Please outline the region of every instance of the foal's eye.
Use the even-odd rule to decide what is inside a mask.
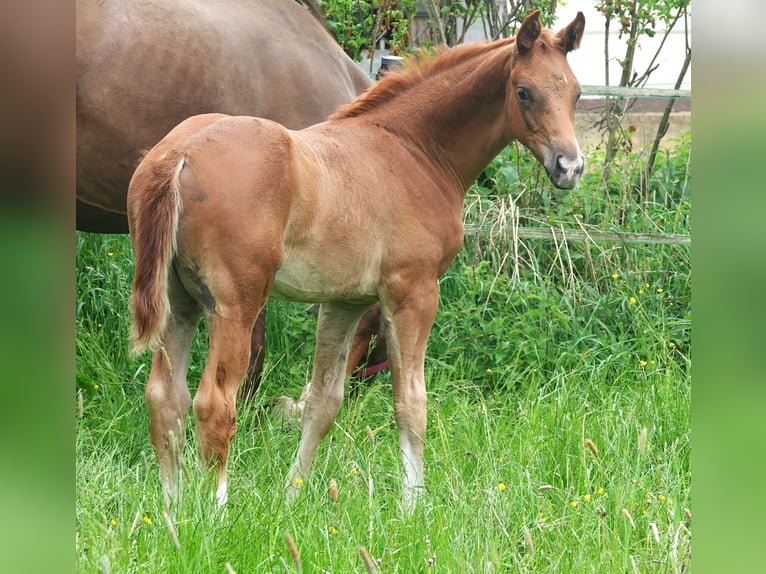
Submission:
[[[525,88],[518,88],[517,90],[517,94],[520,101],[525,103],[530,102],[532,100],[530,92]]]

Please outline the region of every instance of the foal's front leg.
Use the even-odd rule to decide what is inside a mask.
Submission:
[[[311,382],[302,417],[302,434],[298,452],[288,477],[287,492],[290,500],[297,496],[302,478],[307,474],[315,455],[319,443],[333,425],[343,399],[348,353],[357,325],[366,307],[337,303],[326,303],[321,305],[318,321],[316,351]]]
[[[435,280],[422,283],[412,283],[400,286],[389,286],[387,301],[383,302],[383,310],[391,372],[395,415],[399,432],[402,464],[404,468],[402,509],[408,514],[413,512],[424,485],[423,474],[423,453],[426,428],[426,388],[424,376],[424,365],[426,346],[438,304],[438,285]]]

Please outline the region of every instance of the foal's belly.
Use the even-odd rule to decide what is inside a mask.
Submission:
[[[377,289],[379,282],[379,262],[373,257],[350,261],[341,257],[328,257],[324,261],[296,254],[287,253],[283,264],[277,271],[270,296],[287,300],[307,302],[347,301],[353,303],[371,303],[377,300]]]

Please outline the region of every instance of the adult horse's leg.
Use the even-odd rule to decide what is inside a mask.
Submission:
[[[293,498],[298,494],[300,478],[306,475],[314,458],[318,444],[329,430],[334,422],[343,399],[348,353],[359,320],[367,307],[342,303],[326,303],[321,305],[318,321],[316,349],[311,382],[302,417],[302,434],[297,455],[288,477],[288,497]]]
[[[375,303],[363,316],[360,321],[350,350],[347,373],[351,378],[350,393],[357,392],[362,384],[369,385],[379,371],[387,367],[388,362],[384,324],[379,303]]]
[[[384,327],[379,303],[376,303],[362,316],[355,333],[348,355],[346,374],[351,376],[349,394],[354,395],[362,384],[369,385],[379,371],[387,367],[387,356]],[[290,418],[297,418],[302,427],[302,419],[306,400],[310,393],[311,387],[311,381],[304,386],[298,401],[285,396],[279,397],[275,403],[278,410],[283,416]],[[374,369],[371,373],[370,368]]]
[[[387,286],[387,291],[382,302],[391,372],[395,415],[399,431],[401,455],[404,471],[402,508],[407,513],[411,513],[414,509],[423,486],[423,450],[426,427],[426,391],[424,375],[424,366],[426,346],[438,304],[438,283],[432,279],[425,282]]]
[[[260,385],[265,353],[265,306],[256,320],[251,336],[251,343],[250,360],[248,370],[239,392],[239,399],[246,402],[253,402],[256,392]]]
[[[168,295],[171,311],[163,340],[163,347],[153,353],[152,365],[145,392],[145,397],[150,415],[150,438],[159,460],[161,481],[166,504],[177,497],[179,467],[185,440],[186,419],[191,405],[191,399],[186,379],[190,346],[196,331],[201,311],[194,300],[188,295],[181,285],[176,274],[172,271],[169,278]]]

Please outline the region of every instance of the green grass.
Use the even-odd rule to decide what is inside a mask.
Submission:
[[[565,252],[548,241],[526,242],[515,262],[502,240],[486,236],[467,239],[465,249],[441,281],[441,305],[429,343],[426,371],[429,396],[425,494],[415,514],[409,518],[400,512],[401,472],[388,373],[345,403],[294,505],[285,504],[282,487],[300,438],[297,424],[281,420],[265,406],[278,395],[297,396],[310,373],[315,316],[305,314],[305,306],[274,302],[269,305],[265,378],[254,407],[241,410],[229,464],[229,502],[224,514],[217,512],[193,451],[193,419],[189,424],[182,499],[169,518],[181,546],[176,548],[163,512],[157,465],[148,437],[148,415],[142,398],[149,357],[132,358],[127,354],[128,306],[132,265],[127,237],[78,234],[76,456],[77,464],[76,551],[79,571],[88,572],[288,572],[296,570],[285,540],[286,531],[295,539],[304,572],[357,572],[366,570],[358,549],[365,547],[381,572],[688,572],[691,540],[690,415],[690,267],[688,246],[568,244]],[[688,233],[688,198],[683,194],[664,204],[636,203],[623,210],[607,194],[583,207],[607,213],[601,228],[615,227],[615,212],[624,214],[623,230],[642,230],[661,220],[665,232]],[[466,217],[477,223],[516,191],[474,188]],[[204,323],[194,344],[189,377],[192,389],[199,379],[205,355]],[[578,199],[551,193],[546,209],[575,210]],[[337,503],[327,493],[331,479],[339,486]]]

